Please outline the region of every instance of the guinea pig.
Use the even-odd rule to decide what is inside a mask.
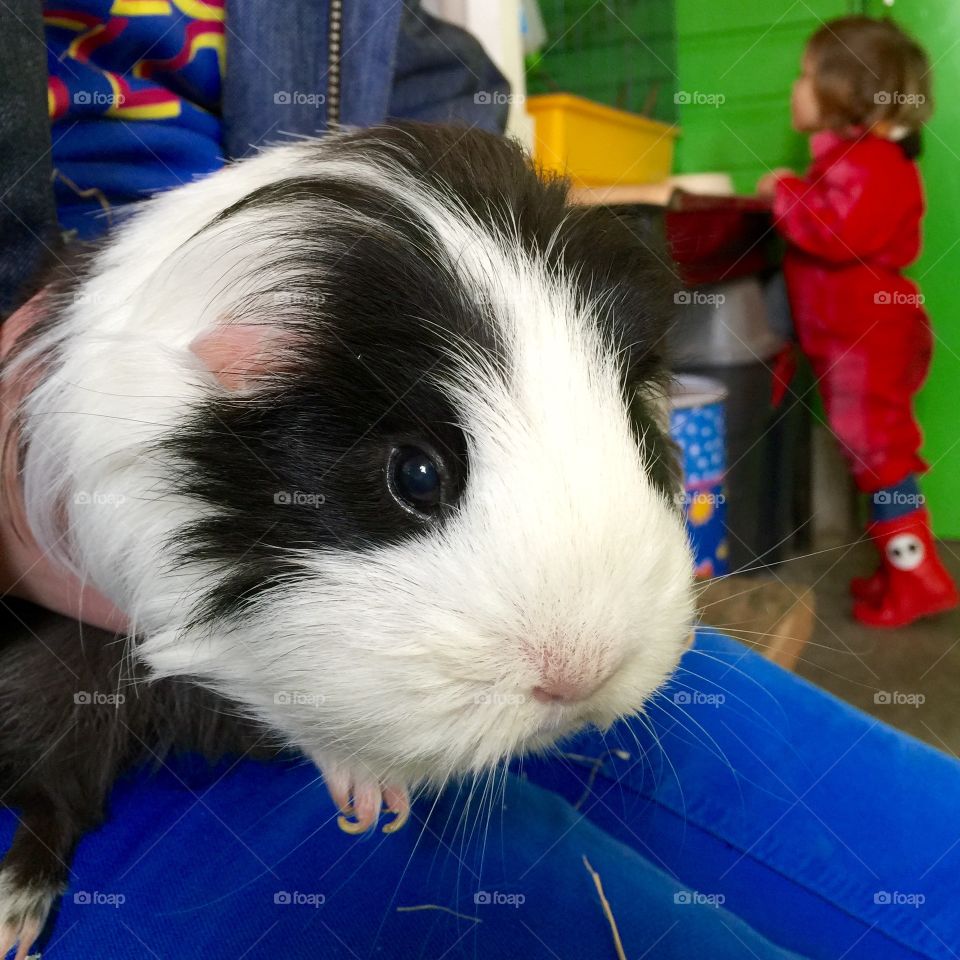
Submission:
[[[59,563],[94,585],[130,618],[130,639],[84,683],[117,684],[184,680],[231,704],[247,723],[315,761],[350,830],[371,829],[384,808],[405,820],[411,794],[493,766],[521,752],[544,749],[586,724],[604,727],[639,710],[677,665],[692,623],[692,572],[672,448],[664,424],[667,372],[662,350],[669,274],[656,252],[610,211],[571,205],[566,181],[541,175],[516,143],[476,131],[408,123],[288,143],[143,203],[68,275],[47,286],[33,305],[38,315],[5,361],[3,377],[24,384],[16,415],[18,478],[30,535]],[[21,940],[41,923],[61,877],[36,885],[22,863],[0,870],[0,916]],[[32,759],[8,742],[15,721],[0,726],[0,763],[7,779],[19,776]],[[103,788],[75,829],[95,821],[118,761]],[[56,782],[34,791],[60,810]],[[22,910],[30,884],[45,892]],[[77,763],[98,763],[88,750]]]

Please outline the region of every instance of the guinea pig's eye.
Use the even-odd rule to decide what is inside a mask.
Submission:
[[[429,448],[410,445],[395,448],[391,453],[388,469],[388,486],[392,495],[405,510],[423,518],[431,516],[442,503],[446,482],[446,472],[442,459]]]

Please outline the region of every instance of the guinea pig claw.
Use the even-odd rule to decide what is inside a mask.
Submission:
[[[398,831],[406,824],[410,815],[409,800],[405,791],[394,788],[385,788],[381,791],[377,788],[373,790],[361,791],[359,801],[352,797],[350,803],[341,808],[344,812],[337,817],[338,828],[351,835],[358,835],[368,832],[377,824],[382,810],[394,818],[382,826],[382,832],[389,835]]]
[[[407,823],[410,813],[409,806],[408,808],[398,811],[388,810],[389,813],[395,814],[394,819],[385,824],[382,828],[383,834],[392,834],[398,831]]]
[[[344,832],[350,835],[359,835],[369,831],[369,826],[359,821],[352,820],[340,813],[337,818],[338,827]]]
[[[393,814],[394,818],[383,826],[383,833],[390,834],[402,828],[410,817],[410,807],[408,793],[402,786],[382,785],[376,781],[359,775],[348,767],[324,763],[321,758],[314,756],[314,760],[320,769],[330,794],[340,812],[337,817],[337,824],[340,830],[350,835],[360,835],[374,829],[377,825],[382,812]]]
[[[410,802],[406,791],[395,787],[385,787],[383,791],[383,800],[386,811],[394,815],[394,819],[384,825],[381,830],[385,834],[391,834],[400,830],[408,821],[410,814]]]
[[[345,832],[351,835],[359,835],[372,829],[376,824],[380,815],[382,804],[382,795],[378,785],[354,786],[348,807],[344,811],[345,815],[338,816],[338,826]]]

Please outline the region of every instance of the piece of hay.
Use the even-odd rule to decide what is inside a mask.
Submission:
[[[603,911],[610,926],[618,960],[627,960],[613,912],[604,892],[601,879],[599,875],[590,864],[585,854],[582,859],[585,866],[592,877],[602,905]]]
[[[598,775],[608,757],[614,756],[621,760],[627,761],[632,757],[628,752],[621,749],[612,749],[606,751],[598,757],[591,757],[579,754],[564,752],[560,756],[585,764],[591,768],[584,790],[579,798],[573,805],[574,810],[579,810],[584,802],[589,798]]]
[[[397,912],[414,912],[424,910],[437,910],[448,913],[458,918],[468,920],[477,923],[483,923],[481,918],[474,917],[460,913],[446,906],[434,904],[424,904],[422,905],[400,906],[396,908]]]

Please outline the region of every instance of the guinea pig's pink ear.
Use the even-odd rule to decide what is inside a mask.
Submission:
[[[198,336],[190,343],[190,350],[223,387],[232,392],[253,389],[269,374],[277,371],[284,365],[283,348],[289,337],[286,331],[270,324],[234,323],[224,322]]]

